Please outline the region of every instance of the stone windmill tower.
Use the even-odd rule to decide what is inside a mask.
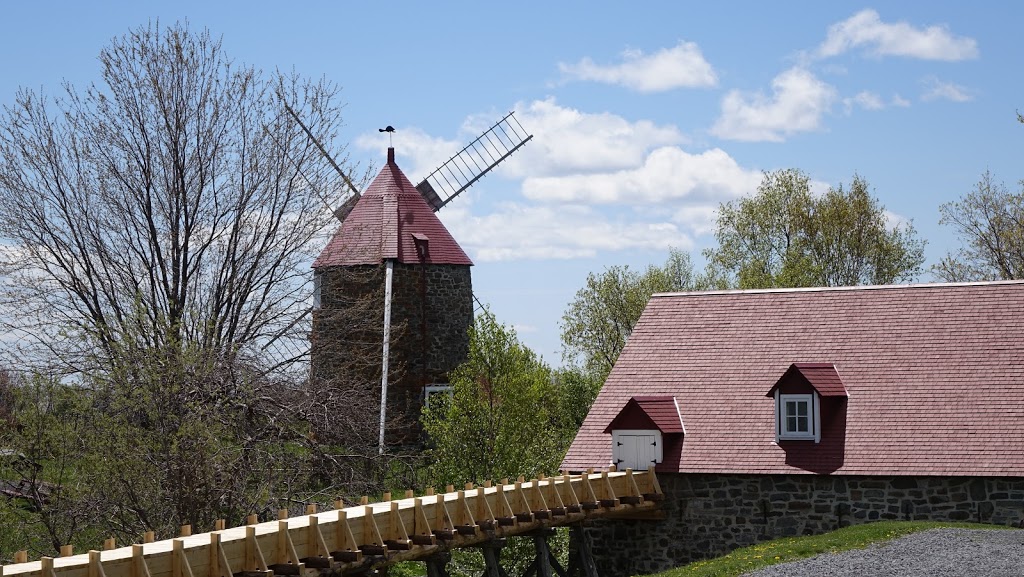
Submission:
[[[311,367],[314,378],[330,379],[344,372],[380,399],[380,451],[388,443],[408,441],[414,430],[394,431],[385,438],[386,418],[404,414],[413,423],[430,394],[449,390],[448,374],[468,358],[469,343],[468,329],[473,323],[474,305],[470,267],[474,264],[434,213],[531,139],[510,113],[414,187],[396,163],[394,148],[388,148],[387,162],[364,192],[351,197],[336,213],[343,223],[313,264],[315,293],[311,342]],[[369,317],[384,324],[363,322]],[[382,304],[382,315],[373,305]]]

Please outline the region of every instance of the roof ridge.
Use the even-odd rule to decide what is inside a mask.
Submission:
[[[776,288],[758,289],[734,289],[699,291],[689,291],[654,293],[651,297],[706,296],[737,294],[787,293],[816,292],[862,291],[873,290],[898,290],[946,288],[980,286],[995,286],[1024,284],[1024,279],[1014,279],[1012,280],[929,283],[893,284],[885,285],[867,285],[812,287]]]

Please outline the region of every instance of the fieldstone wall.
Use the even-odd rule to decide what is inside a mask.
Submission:
[[[421,389],[423,385],[448,382],[446,375],[468,358],[469,340],[468,330],[473,322],[473,306],[470,267],[463,265],[414,265],[397,263],[394,267],[393,282],[392,319],[405,322],[405,332],[395,344],[393,357],[404,360],[405,382]]]
[[[824,533],[851,524],[882,520],[928,520],[981,522],[1016,526],[1024,520],[1024,478],[942,477],[876,477],[801,475],[758,476],[746,475],[658,474],[666,498],[662,506],[668,518],[662,521],[602,520],[587,529],[602,577],[613,577],[658,572],[696,560],[722,555],[734,549],[781,537]]]
[[[469,358],[469,329],[473,322],[473,305],[470,267],[463,265],[425,265],[396,263],[393,269],[388,401],[389,420],[396,421],[388,438],[398,444],[414,443],[420,434],[417,428],[424,385],[448,382],[448,373]],[[346,388],[353,401],[352,411],[366,413],[380,394],[384,282],[384,265],[369,266],[327,267],[318,270],[320,287],[320,307],[313,311],[311,342],[311,367],[314,378]],[[359,385],[365,390],[354,390]]]

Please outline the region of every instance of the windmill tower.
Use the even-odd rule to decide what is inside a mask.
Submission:
[[[381,399],[379,447],[382,452],[386,443],[405,443],[417,436],[416,428],[394,431],[385,437],[385,421],[404,415],[407,423],[416,423],[421,407],[431,394],[448,390],[448,374],[468,358],[470,329],[474,312],[471,272],[472,261],[434,214],[531,139],[510,112],[414,187],[397,165],[393,148],[388,149],[387,162],[365,191],[348,199],[335,213],[343,223],[313,264],[315,293],[311,342],[311,367],[314,378],[332,379],[342,371],[364,375],[356,381]],[[383,324],[376,327],[353,321],[352,308],[364,306],[369,295],[371,302],[383,302]]]

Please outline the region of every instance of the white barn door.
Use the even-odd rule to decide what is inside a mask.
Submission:
[[[638,430],[634,431],[613,431],[613,460],[620,471],[630,468],[634,470],[645,470],[661,461],[661,436],[659,431],[649,431]]]

